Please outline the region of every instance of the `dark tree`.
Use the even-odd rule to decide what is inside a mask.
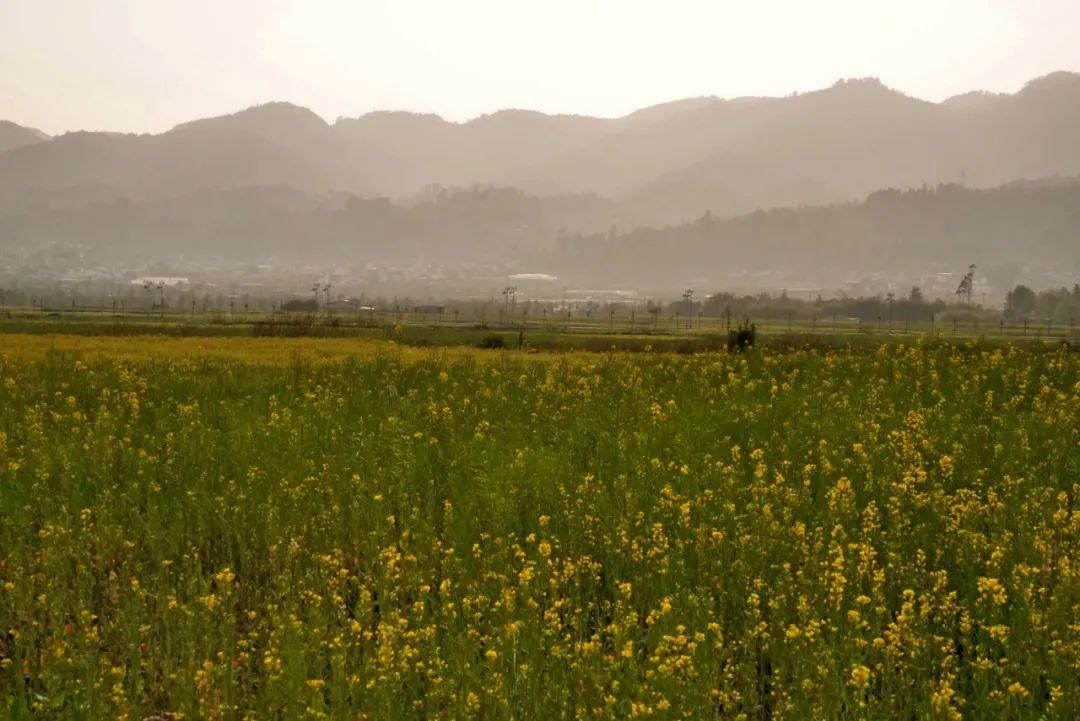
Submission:
[[[295,298],[285,301],[282,305],[282,310],[289,312],[318,312],[318,302],[313,299],[303,299]]]
[[[1037,294],[1030,288],[1021,284],[1008,291],[1006,296],[1005,313],[1011,317],[1025,317],[1031,314],[1035,307],[1037,299]]]
[[[971,264],[967,272],[962,279],[954,295],[962,298],[966,304],[970,304],[973,291],[973,282],[974,272],[976,268],[975,264]]]

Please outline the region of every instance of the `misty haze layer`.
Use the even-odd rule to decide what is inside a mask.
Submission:
[[[272,103],[222,117],[188,122],[158,136],[75,132],[54,138],[7,123],[0,126],[0,251],[24,255],[57,244],[79,246],[83,262],[131,264],[154,258],[221,258],[298,262],[399,263],[424,259],[449,265],[499,262],[564,271],[611,283],[720,276],[698,266],[804,266],[809,258],[838,276],[849,270],[875,271],[884,263],[923,267],[979,260],[1003,264],[1074,264],[1080,231],[1076,188],[1067,177],[1080,174],[1080,75],[1062,72],[1034,80],[1013,96],[972,93],[934,104],[907,96],[870,79],[844,81],[820,91],[781,98],[695,98],[654,106],[614,120],[507,110],[457,124],[432,116],[384,111],[328,124],[311,111],[285,103]],[[956,184],[976,189],[1043,177],[1054,182],[1010,187],[989,195],[957,190],[883,204],[880,196],[863,205],[737,221],[714,220],[770,208],[857,202],[878,190]],[[669,230],[622,235],[633,228],[669,226]],[[707,222],[679,226],[710,212]]]

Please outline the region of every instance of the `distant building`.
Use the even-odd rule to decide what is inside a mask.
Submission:
[[[510,280],[521,281],[539,281],[552,282],[558,280],[557,276],[544,273],[519,273],[508,276]]]
[[[351,311],[362,310],[363,308],[359,300],[350,298],[351,299],[341,299],[330,301],[326,307],[331,310],[336,311]]]
[[[146,277],[140,277],[132,280],[130,284],[138,286],[154,285],[155,286],[162,285],[166,287],[172,287],[186,285],[190,284],[188,277],[166,277],[148,276]]]

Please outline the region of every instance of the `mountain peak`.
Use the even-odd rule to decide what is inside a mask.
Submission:
[[[842,78],[838,80],[829,88],[825,91],[842,92],[850,94],[874,94],[903,95],[903,93],[887,86],[878,77],[863,77],[859,78]]]
[[[328,126],[322,118],[309,109],[288,102],[276,101],[253,106],[235,113],[187,122],[176,126],[173,131],[227,127],[243,129],[261,134],[275,135],[279,133],[310,133],[325,130]]]
[[[5,152],[13,149],[46,141],[50,139],[48,135],[36,129],[22,126],[6,120],[0,120],[0,152]]]
[[[1032,80],[1025,84],[1019,94],[1055,92],[1065,89],[1080,88],[1080,73],[1068,71],[1057,71]]]

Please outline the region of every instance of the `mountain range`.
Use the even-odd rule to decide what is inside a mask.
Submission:
[[[614,119],[505,110],[457,124],[429,114],[378,112],[328,123],[308,109],[277,101],[224,116],[190,121],[158,135],[72,132],[51,138],[31,129],[0,122],[0,203],[12,207],[63,207],[120,198],[134,200],[222,189],[283,185],[308,193],[344,192],[367,197],[411,198],[437,187],[500,186],[538,195],[593,194],[618,205],[623,225],[663,224],[699,216],[704,210],[727,216],[764,208],[853,201],[881,188],[957,182],[972,187],[987,187],[1019,179],[1080,174],[1080,73],[1059,72],[1031,81],[1015,94],[967,93],[936,104],[913,98],[872,79],[845,80],[825,89],[778,98],[692,98],[654,106]]]
[[[407,277],[499,277],[500,273],[545,271],[583,287],[832,287],[863,277],[896,284],[977,264],[1000,292],[1014,282],[1075,284],[1080,266],[1080,74],[1059,72],[1031,81],[1015,94],[968,93],[937,103],[917,100],[871,79],[844,80],[826,89],[780,98],[689,98],[612,119],[505,110],[457,124],[433,115],[383,111],[328,123],[310,110],[286,103],[270,103],[221,117],[193,120],[160,134],[73,132],[51,138],[33,129],[0,122],[0,270],[12,281],[38,269],[155,267],[163,273],[259,263],[281,268],[388,268]]]

